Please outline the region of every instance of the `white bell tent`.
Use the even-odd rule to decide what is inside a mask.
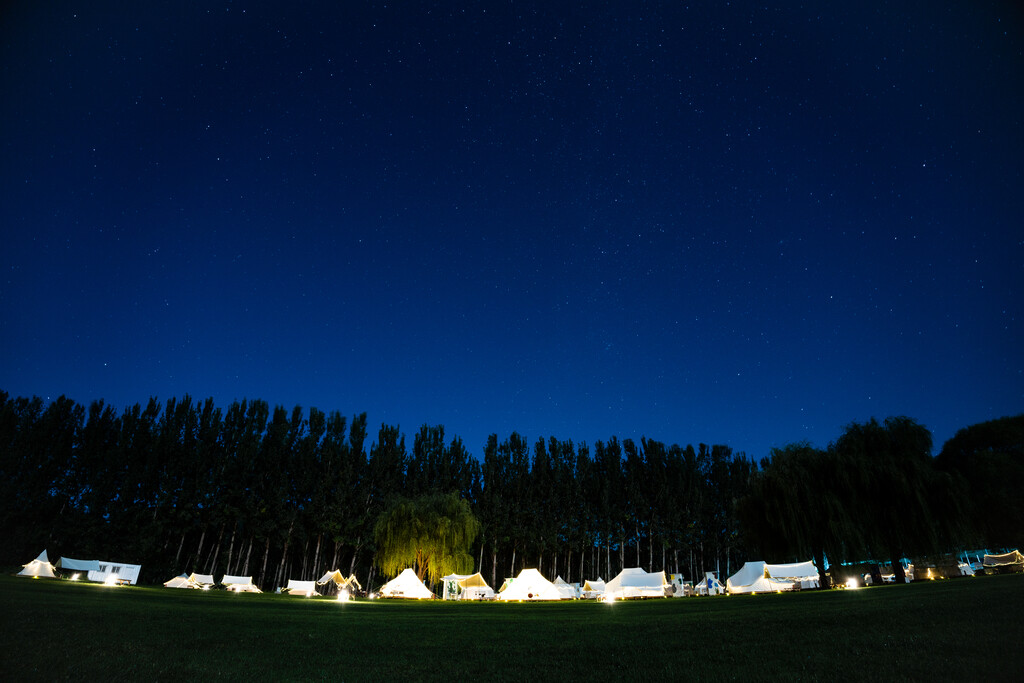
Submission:
[[[406,568],[396,577],[381,587],[380,591],[381,597],[393,598],[429,599],[435,597],[432,593],[417,576],[416,572],[410,568]]]
[[[28,576],[34,578],[56,578],[55,567],[49,562],[47,552],[45,548],[37,558],[24,565],[22,570],[16,575],[21,576]]]
[[[566,582],[558,575],[552,583],[560,593],[563,600],[571,600],[578,599],[579,595],[579,588],[578,584],[570,584]]]
[[[498,595],[498,599],[504,601],[556,601],[562,599],[562,594],[552,583],[542,576],[537,569],[522,569],[520,574],[514,579],[506,581],[506,584]]]

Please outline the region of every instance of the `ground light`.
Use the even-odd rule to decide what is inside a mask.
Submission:
[[[859,583],[857,579],[852,577],[847,580],[845,585],[847,589],[856,589],[860,587]]]
[[[110,574],[112,575],[107,576],[103,583],[107,586],[113,586],[117,585],[118,577],[114,574]]]

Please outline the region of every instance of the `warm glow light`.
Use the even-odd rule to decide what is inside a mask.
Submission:
[[[847,580],[846,585],[846,589],[855,589],[860,587],[857,579],[852,577]]]
[[[612,604],[616,601],[614,596],[609,594],[605,596],[602,600],[607,604]]]
[[[72,575],[71,579],[72,581],[76,581],[79,580],[81,574],[77,573],[73,575]]]
[[[337,600],[340,602],[346,602],[350,600],[350,595],[346,592],[343,591],[338,593]],[[372,600],[372,594],[371,597]]]
[[[112,574],[107,576],[103,583],[108,586],[113,586],[117,585],[118,578],[116,574]]]

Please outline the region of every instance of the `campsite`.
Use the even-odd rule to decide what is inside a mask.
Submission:
[[[378,680],[384,673],[395,680],[609,680],[794,678],[840,680],[1010,680],[1024,664],[1018,617],[1024,607],[1024,574],[1010,574],[848,590],[608,603],[593,601],[526,603],[384,600],[340,602],[327,598],[301,599],[280,595],[112,586],[0,576],[0,621],[6,642],[0,657],[0,669],[8,680],[75,679],[79,680],[284,679]]]

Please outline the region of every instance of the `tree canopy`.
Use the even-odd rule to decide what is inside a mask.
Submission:
[[[443,576],[454,573],[471,573],[474,565],[469,551],[481,528],[468,502],[455,493],[444,494],[429,494],[413,499],[399,499],[382,514],[375,527],[374,534],[377,550],[375,558],[376,564],[386,575],[395,576],[405,568],[414,566],[421,581],[425,578],[436,585]]]

